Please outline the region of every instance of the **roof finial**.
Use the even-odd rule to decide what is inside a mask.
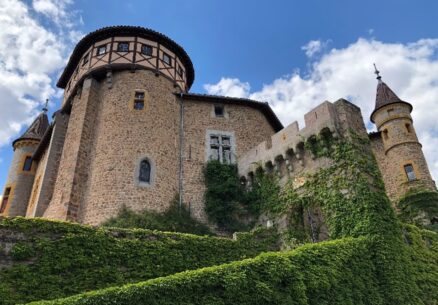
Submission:
[[[49,99],[46,99],[44,108],[42,110],[45,114],[48,110],[48,105]]]
[[[382,76],[381,78],[380,73],[380,72],[377,68],[375,63],[372,65],[374,65],[375,71],[374,73],[378,76],[376,78],[380,83],[381,81]]]

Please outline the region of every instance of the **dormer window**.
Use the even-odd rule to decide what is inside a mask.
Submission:
[[[414,170],[414,168],[412,164],[406,164],[405,166],[404,164],[404,169],[409,182],[417,180]]]
[[[106,45],[102,45],[103,46],[99,46],[97,49],[97,56],[104,55],[106,52]]]
[[[152,56],[153,50],[152,46],[143,44],[141,47],[141,52],[143,55]]]
[[[172,60],[169,54],[165,53],[163,53],[163,59],[164,63],[165,63],[170,66],[172,65]]]
[[[117,46],[117,52],[128,52],[129,50],[129,43],[127,42],[119,42]]]

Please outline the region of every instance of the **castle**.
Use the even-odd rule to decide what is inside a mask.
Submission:
[[[314,172],[328,163],[324,158],[316,158],[304,148],[304,142],[316,136],[347,137],[350,130],[370,138],[372,149],[383,177],[388,197],[395,202],[409,190],[420,187],[432,191],[436,190],[414,128],[411,115],[412,105],[402,100],[378,77],[376,104],[370,120],[376,124],[378,132],[368,134],[359,108],[344,99],[323,103],[305,115],[305,127],[300,129],[296,122],[284,128],[268,104],[251,100],[189,93],[194,77],[194,70],[191,60],[182,47],[164,35],[146,28],[127,26],[115,26],[101,29],[87,35],[76,46],[56,86],[65,90],[61,109],[55,112],[51,124],[44,109],[22,136],[13,142],[14,153],[0,208],[0,214],[11,216],[42,217],[91,224],[98,224],[116,215],[123,205],[136,211],[149,210],[164,211],[176,196],[187,205],[195,218],[205,221],[203,167],[208,160],[215,159],[225,163],[237,163],[243,183],[250,184],[257,163],[283,179],[292,179],[299,188],[305,173]]]

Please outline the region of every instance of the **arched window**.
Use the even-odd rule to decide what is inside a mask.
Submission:
[[[139,175],[138,180],[139,178],[139,182],[148,183],[150,183],[151,179],[151,166],[148,160],[145,159],[140,162]]]

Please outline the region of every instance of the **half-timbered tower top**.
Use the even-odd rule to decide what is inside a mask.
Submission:
[[[83,38],[76,46],[70,58],[68,63],[57,84],[58,87],[65,89],[65,100],[68,100],[69,96],[84,79],[89,76],[99,77],[99,75],[105,75],[108,70],[113,71],[131,69],[148,69],[153,71],[158,75],[162,75],[170,79],[184,92],[188,91],[194,80],[194,69],[190,58],[183,48],[171,39],[160,33],[147,28],[132,26],[113,26],[103,28],[90,33]]]

